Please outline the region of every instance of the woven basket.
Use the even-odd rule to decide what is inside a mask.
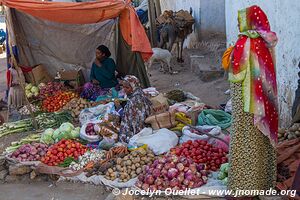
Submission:
[[[176,126],[177,124],[177,122],[175,120],[175,113],[167,112],[162,113],[157,115],[155,115],[148,117],[145,121],[145,123],[151,124],[152,128],[155,130],[165,128],[172,128]]]

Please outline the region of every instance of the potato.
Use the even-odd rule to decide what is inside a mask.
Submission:
[[[142,161],[146,161],[147,157],[142,157],[141,159]]]
[[[300,131],[296,131],[295,134],[298,138],[300,135]]]
[[[139,158],[141,157],[137,157],[134,159],[135,163],[139,163],[141,159]]]
[[[127,166],[132,165],[132,161],[131,160],[127,160],[126,163],[126,165],[129,165]]]
[[[118,166],[119,165],[122,163],[122,159],[121,158],[117,158],[116,162]]]
[[[136,168],[140,167],[140,163],[135,163]]]
[[[141,161],[140,163],[141,165],[145,165],[145,161]]]
[[[131,178],[133,178],[137,177],[137,173],[136,175],[135,173],[131,175]]]
[[[131,169],[134,170],[136,169],[136,167],[134,163],[132,166],[131,164]]]
[[[116,167],[113,167],[113,170],[116,171]]]
[[[154,156],[154,154],[150,153],[148,153],[147,156],[151,158],[155,157]]]
[[[132,156],[136,157],[138,154],[136,151],[134,151],[130,154],[132,154]]]
[[[108,171],[108,173],[113,173],[114,172],[112,168],[109,168]]]
[[[136,170],[136,174],[139,174],[143,171],[142,170],[139,166]]]

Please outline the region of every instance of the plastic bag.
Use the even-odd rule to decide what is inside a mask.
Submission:
[[[112,102],[109,103],[104,105],[102,104],[95,107],[89,108],[87,108],[81,111],[79,116],[79,120],[81,125],[85,124],[86,122],[97,118],[99,119],[104,116],[106,115],[104,114],[110,113],[114,111],[115,111],[114,103]]]
[[[186,126],[182,129],[183,135],[180,139],[180,143],[183,143],[189,140],[193,140],[191,141],[198,140],[203,140],[207,141],[211,138],[209,136],[205,135],[206,134],[200,135],[192,132],[194,131],[190,128],[190,127]],[[217,136],[221,134],[221,128],[217,126],[211,126],[205,125],[203,126],[197,126],[197,128],[204,132],[208,133],[212,135]]]
[[[226,104],[225,108],[225,112],[232,113],[232,99],[230,99]]]
[[[149,148],[149,149],[153,151],[155,155],[159,155],[167,152],[178,144],[178,138],[176,134],[174,132],[167,129],[160,129],[156,131],[152,132],[152,128],[144,128],[141,132],[133,136],[129,141],[128,145],[130,146],[134,146],[138,144],[147,144]]]
[[[86,131],[87,124],[91,123],[96,124],[96,123],[100,123],[103,121],[101,120],[90,120],[92,121],[88,121],[84,124],[82,126],[80,130],[80,138],[81,138],[88,141],[89,142],[97,142],[101,140],[101,137],[98,135],[87,135],[85,129]]]

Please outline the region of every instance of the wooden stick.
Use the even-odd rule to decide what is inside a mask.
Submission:
[[[195,126],[191,126],[193,125],[188,124],[182,120],[180,119],[176,119],[176,121],[178,121],[195,130],[210,137],[217,139],[221,141],[227,145],[228,147],[229,145],[229,143],[223,139],[208,133],[206,133],[202,131],[198,128]]]

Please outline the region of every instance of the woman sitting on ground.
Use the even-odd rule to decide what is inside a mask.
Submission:
[[[113,59],[111,57],[110,59],[111,53],[107,47],[103,45],[100,45],[96,50],[96,58],[92,65],[90,76],[90,78],[91,82],[85,84],[83,92],[81,93],[81,97],[86,98],[90,100],[95,101],[99,96],[103,96],[107,94],[111,88],[115,87],[118,85],[118,81],[115,74],[116,69],[116,65]]]
[[[121,84],[123,87],[124,91],[128,97],[127,105],[125,105],[121,122],[119,141],[123,142],[128,143],[129,139],[133,136],[141,131],[145,126],[145,120],[151,113],[151,102],[144,94],[140,85],[139,79],[131,75],[127,75],[124,79]]]

